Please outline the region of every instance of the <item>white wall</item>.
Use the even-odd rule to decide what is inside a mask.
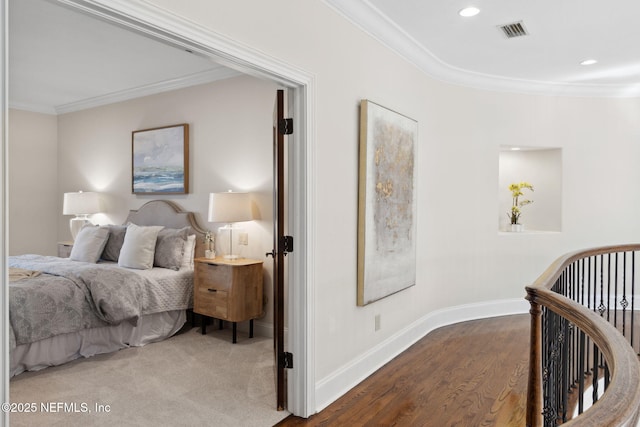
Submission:
[[[636,99],[583,99],[488,92],[450,85],[433,80],[379,44],[318,0],[302,2],[291,0],[225,2],[221,0],[184,2],[149,0],[153,4],[316,75],[316,174],[317,240],[312,243],[318,256],[315,272],[316,335],[315,373],[318,383],[370,351],[378,344],[436,310],[462,304],[524,296],[524,288],[555,258],[566,251],[580,247],[637,240],[640,233],[640,202],[634,195],[640,172],[635,164],[640,155],[639,125],[640,102]],[[356,269],[358,137],[358,102],[364,97],[413,118],[419,122],[418,199],[418,258],[417,285],[366,307],[356,307]],[[498,154],[500,145],[511,145],[513,140],[532,147],[558,147],[563,149],[563,233],[546,235],[501,236],[496,231],[496,184],[498,180]],[[382,330],[374,332],[374,315],[382,316]],[[273,22],[282,22],[281,31],[274,31]]]
[[[57,255],[58,221],[59,204],[57,188],[58,171],[57,154],[57,116],[12,109],[9,113],[9,221],[9,254],[37,253],[49,255]]]

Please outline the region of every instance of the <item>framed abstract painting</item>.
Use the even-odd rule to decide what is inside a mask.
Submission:
[[[417,142],[417,121],[367,100],[362,100],[360,106],[358,233],[358,276],[357,305],[363,306],[400,291],[414,285],[416,280],[416,173],[415,166]]]
[[[189,124],[180,124],[170,126],[140,130],[132,132],[132,194],[188,194],[189,190]]]

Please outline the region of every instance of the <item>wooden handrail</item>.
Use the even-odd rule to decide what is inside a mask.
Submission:
[[[541,364],[542,342],[542,335],[540,317],[541,306],[545,307],[571,322],[587,334],[599,348],[608,364],[611,374],[611,380],[605,393],[592,407],[577,417],[564,423],[563,426],[637,426],[640,419],[640,364],[634,350],[616,328],[592,310],[551,290],[556,281],[567,267],[573,262],[588,257],[602,254],[640,250],[640,245],[617,245],[572,252],[559,258],[530,286],[526,286],[527,298],[531,304],[531,335],[530,366],[527,403],[527,426],[535,427],[542,426],[542,368]]]

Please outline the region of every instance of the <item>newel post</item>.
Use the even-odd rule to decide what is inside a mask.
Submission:
[[[541,315],[542,313],[540,304],[536,302],[535,297],[532,290],[527,289],[528,294],[526,298],[530,303],[531,325],[530,336],[529,373],[528,380],[526,418],[526,427],[538,427],[543,425],[543,418],[542,413],[543,409],[542,398],[542,324]]]

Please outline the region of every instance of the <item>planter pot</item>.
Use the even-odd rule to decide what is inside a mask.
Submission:
[[[522,224],[511,224],[511,231],[514,232],[520,232],[524,231],[524,225]]]

